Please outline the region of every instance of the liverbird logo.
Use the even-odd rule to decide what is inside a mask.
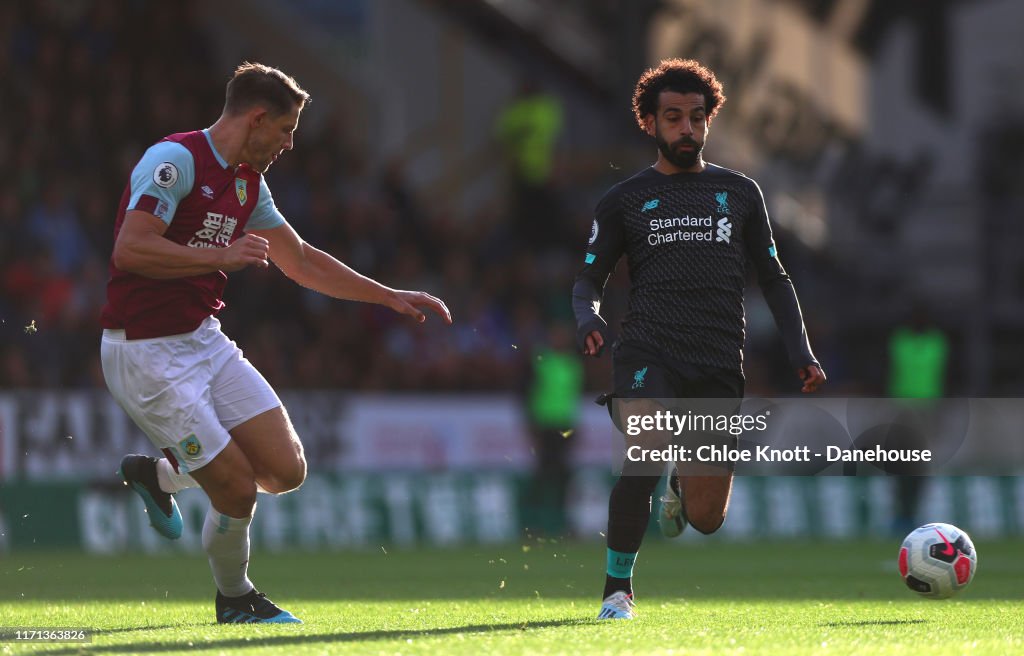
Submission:
[[[718,204],[718,211],[724,214],[728,214],[729,210],[727,201],[728,193],[723,191],[715,194],[715,198]]]

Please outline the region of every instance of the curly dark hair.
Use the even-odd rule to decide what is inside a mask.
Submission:
[[[645,116],[657,113],[659,94],[663,91],[667,90],[679,93],[699,93],[704,95],[706,103],[706,115],[710,123],[726,100],[722,85],[712,71],[695,60],[675,58],[662,60],[657,67],[647,69],[640,77],[636,85],[632,100],[632,106],[636,120],[641,129],[645,129]]]

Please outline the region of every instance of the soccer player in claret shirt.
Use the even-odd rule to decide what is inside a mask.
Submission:
[[[237,69],[227,85],[223,113],[209,129],[171,135],[149,148],[136,166],[119,205],[106,302],[102,315],[101,363],[110,393],[164,455],[161,459],[131,454],[122,459],[120,472],[126,483],[143,498],[152,526],[171,540],[180,537],[183,521],[172,494],[199,485],[212,502],[201,533],[216,585],[216,620],[221,623],[292,623],[301,621],[259,593],[248,578],[249,532],[258,490],[278,494],[297,489],[305,479],[306,465],[302,445],[277,394],[222,331],[215,315],[224,307],[222,296],[228,272],[273,263],[298,284],[336,298],[378,303],[422,322],[428,309],[452,323],[444,302],[424,292],[393,290],[353,271],[338,260],[304,242],[276,208],[263,175],[278,156],[291,149],[300,114],[310,96],[289,76],[274,68],[248,62]]]
[[[628,311],[613,349],[614,392],[630,415],[654,410],[654,402],[635,399],[700,398],[739,399],[743,396],[744,290],[746,262],[751,261],[804,392],[813,392],[826,378],[810,347],[793,284],[780,263],[760,189],[749,177],[704,161],[701,154],[714,116],[725,101],[722,86],[711,71],[694,60],[668,59],[642,74],[634,90],[633,111],[640,128],[657,142],[658,154],[655,164],[615,186],[599,201],[583,268],[576,278],[572,298],[578,325],[578,339],[585,356],[600,356],[609,338],[607,325],[598,312],[606,282],[623,253],[628,259],[631,285]],[[631,575],[648,521],[658,476],[632,473],[628,461],[610,496],[607,538],[607,576],[599,619],[629,619],[635,616]],[[679,535],[687,523],[706,535],[714,532],[724,523],[732,484],[732,469],[725,467],[709,475],[671,475],[658,521],[665,535]]]

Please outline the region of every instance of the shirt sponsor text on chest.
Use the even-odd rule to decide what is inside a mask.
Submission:
[[[650,233],[647,238],[649,245],[655,246],[661,244],[682,241],[714,241],[714,222],[712,216],[700,217],[688,216],[649,220]]]
[[[203,225],[188,242],[186,246],[197,248],[216,248],[225,247],[229,245],[237,225],[237,218],[219,213],[207,212]]]

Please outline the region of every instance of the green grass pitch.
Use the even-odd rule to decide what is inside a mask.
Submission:
[[[306,621],[302,626],[219,626],[213,623],[213,588],[203,556],[95,557],[64,553],[8,554],[0,562],[0,627],[87,627],[95,631],[91,644],[0,644],[0,653],[87,654],[344,654],[922,654],[1024,654],[1024,551],[1020,542],[977,542],[980,568],[970,589],[948,601],[922,600],[905,588],[895,571],[897,543],[776,542],[740,545],[711,541],[678,545],[651,538],[640,555],[635,578],[640,615],[635,621],[596,622],[605,553],[602,545],[533,540],[522,544],[436,551],[380,548],[363,552],[254,554],[250,575],[271,598]]]

